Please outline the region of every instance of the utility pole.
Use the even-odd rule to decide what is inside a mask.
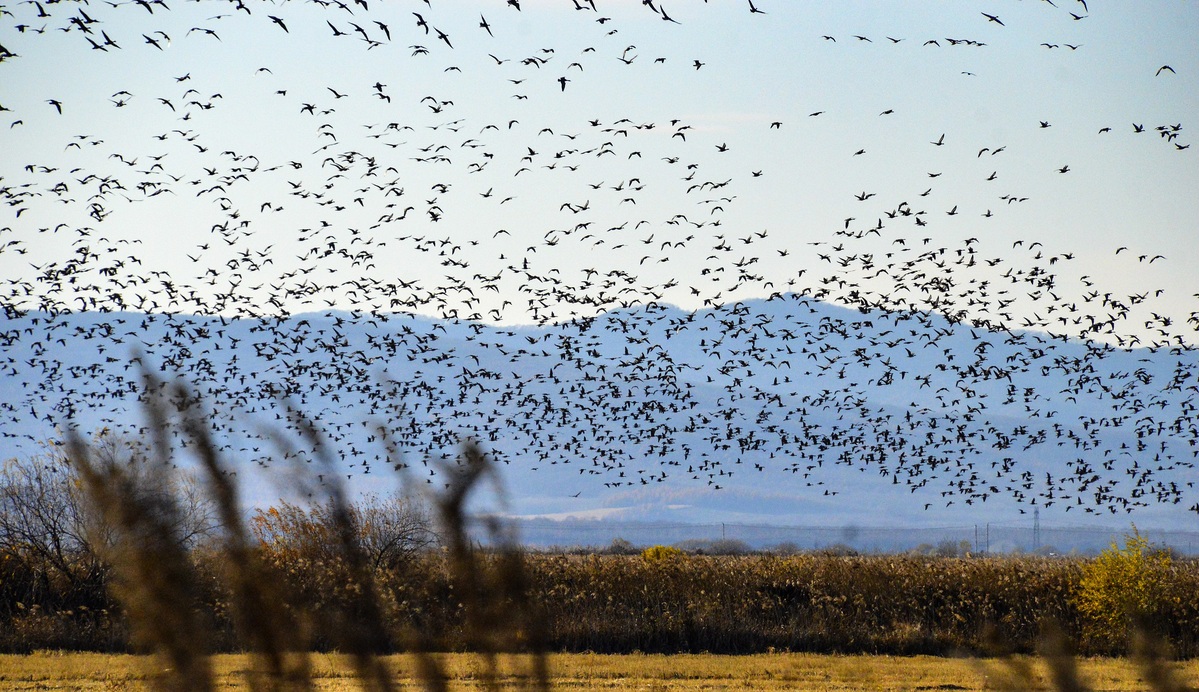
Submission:
[[[1033,535],[1034,551],[1039,550],[1041,542],[1040,537],[1039,508],[1035,508],[1034,511],[1034,522]]]

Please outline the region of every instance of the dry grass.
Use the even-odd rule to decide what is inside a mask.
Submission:
[[[648,560],[638,556],[530,555],[526,560],[532,588],[552,614],[549,624],[550,649],[560,651],[751,654],[769,650],[907,655],[946,655],[965,650],[983,654],[997,651],[1035,653],[1047,622],[1058,622],[1087,655],[1124,655],[1128,650],[1123,641],[1109,646],[1079,640],[1085,624],[1073,602],[1084,560],[1028,557],[946,558],[911,556],[680,556]],[[1196,638],[1199,628],[1199,561],[1179,561],[1160,583],[1171,596],[1160,600],[1168,605],[1150,615],[1155,629],[1169,640],[1177,657],[1199,656]]]
[[[849,656],[806,654],[768,654],[747,656],[554,654],[548,657],[549,683],[555,689],[672,690],[855,690],[860,689],[899,690],[1053,689],[1051,668],[1046,660],[1022,657],[1010,659],[976,659],[935,657]],[[102,690],[149,689],[156,678],[152,658],[144,656],[41,652],[30,655],[0,655],[0,688],[7,690],[60,689]],[[1149,687],[1143,668],[1131,659],[1094,658],[1077,660],[1079,679],[1091,690],[1137,690]],[[361,689],[352,659],[342,654],[313,654],[310,663],[313,687],[321,691]],[[486,689],[478,657],[466,654],[446,654],[436,656],[451,690]],[[247,688],[247,677],[255,666],[249,655],[220,655],[212,658],[215,688],[222,689]],[[399,689],[420,688],[422,677],[412,656],[384,656],[383,663],[392,673],[392,683]],[[1194,687],[1199,680],[1199,660],[1169,664],[1174,677]],[[529,679],[507,673],[496,676],[497,687],[509,690],[527,684]]]

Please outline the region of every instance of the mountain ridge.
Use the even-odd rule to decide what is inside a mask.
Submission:
[[[47,424],[74,421],[87,431],[129,420],[138,387],[137,361],[183,377],[205,401],[223,451],[243,465],[264,468],[278,462],[259,430],[287,424],[283,401],[317,421],[351,487],[361,489],[373,468],[429,469],[429,486],[466,436],[479,440],[506,471],[518,514],[543,514],[611,508],[626,491],[653,486],[696,496],[699,504],[651,500],[629,516],[689,516],[696,521],[719,516],[736,493],[745,494],[729,516],[772,519],[835,516],[861,524],[873,507],[882,517],[957,516],[1009,516],[1035,506],[1051,516],[1065,506],[1082,513],[1157,515],[1174,524],[1194,497],[1185,472],[1193,467],[1196,428],[1191,381],[1199,360],[1192,349],[1125,350],[1028,332],[991,331],[926,313],[845,308],[792,293],[693,311],[653,303],[551,325],[503,327],[399,313],[393,315],[329,311],[258,320],[123,313],[29,314],[5,318],[4,437],[15,451],[54,434]],[[311,464],[316,450],[298,449],[294,458]]]

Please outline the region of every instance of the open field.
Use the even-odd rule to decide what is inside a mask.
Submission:
[[[1024,684],[1016,685],[1018,666],[1030,666],[1036,688],[1050,689],[1048,669],[1042,660],[1020,657],[1006,660],[929,657],[853,656],[798,654],[769,654],[748,656],[559,654],[550,656],[551,683],[555,689],[716,690],[748,689],[767,690],[795,689],[828,690],[878,689],[883,690],[969,690],[1026,688]],[[153,658],[129,655],[41,652],[30,655],[0,655],[0,689],[11,690],[81,689],[88,690],[148,688]],[[1080,677],[1091,689],[1116,690],[1147,689],[1146,683],[1138,666],[1128,659],[1095,658],[1079,660]],[[350,662],[342,655],[316,654],[311,657],[314,681],[320,690],[358,689]],[[480,687],[477,673],[479,657],[463,654],[448,654],[440,657],[453,689],[471,690]],[[247,655],[216,655],[212,662],[221,688],[246,688],[244,675],[252,666]],[[386,661],[405,690],[419,685],[412,659],[403,655],[387,657]],[[1199,683],[1199,660],[1171,664],[1177,679],[1192,687]],[[514,674],[503,680],[505,688],[518,688],[524,679]]]

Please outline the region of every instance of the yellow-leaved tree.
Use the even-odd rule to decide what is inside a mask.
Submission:
[[[1147,538],[1141,535],[1134,525],[1132,534],[1126,535],[1123,548],[1114,542],[1096,558],[1084,564],[1074,601],[1083,619],[1083,635],[1094,643],[1118,648],[1128,641],[1128,637],[1134,628],[1151,628],[1155,615],[1160,615],[1166,604],[1164,585],[1172,564],[1168,551],[1151,546]]]

